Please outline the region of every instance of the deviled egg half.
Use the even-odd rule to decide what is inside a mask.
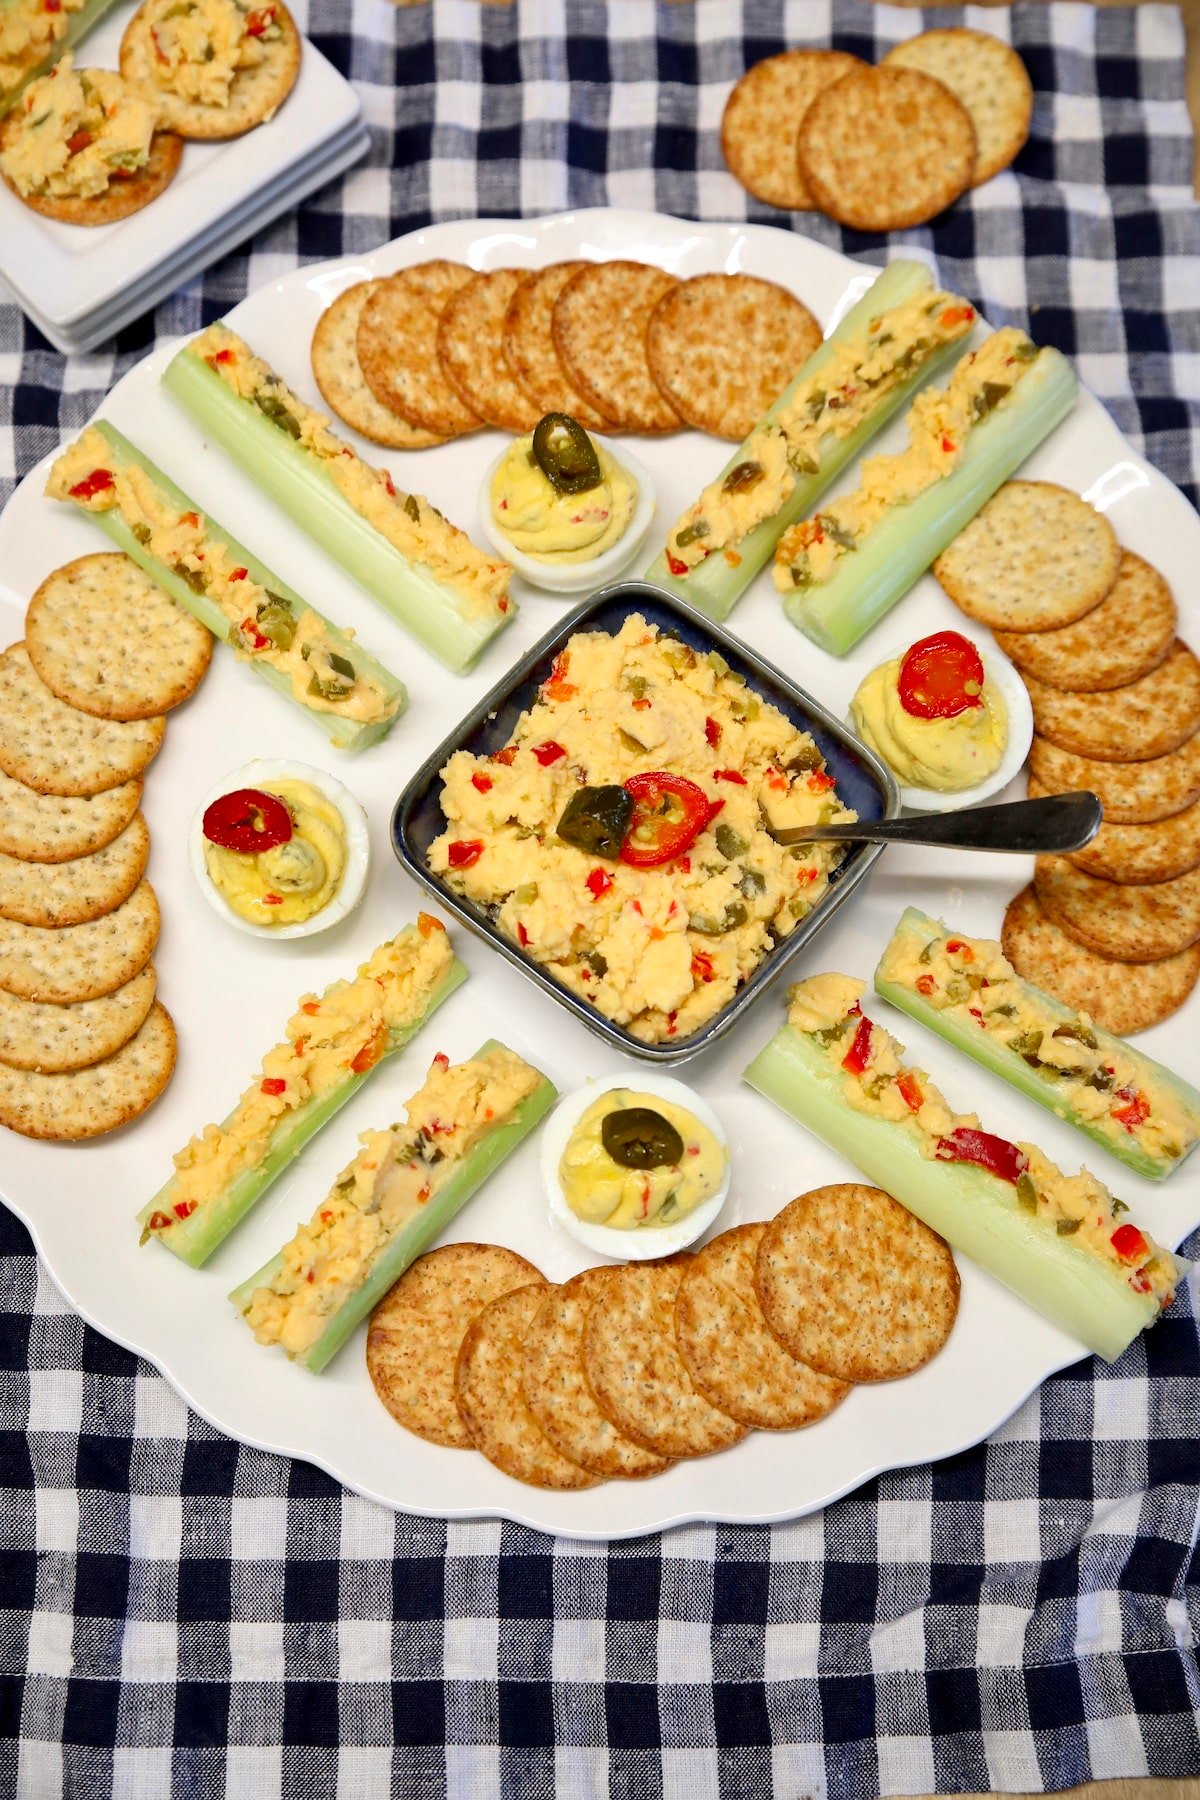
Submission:
[[[532,434],[514,439],[489,466],[480,493],[480,525],[493,546],[529,584],[552,592],[569,593],[597,589],[627,566],[642,545],[655,512],[654,482],[649,470],[625,448],[588,431],[566,413],[545,414]]]
[[[340,781],[309,764],[289,759],[257,759],[223,777],[205,797],[192,819],[188,839],[188,863],[209,904],[233,927],[262,938],[296,939],[324,931],[344,919],[362,899],[371,858],[367,820],[362,806]]]
[[[731,1175],[728,1141],[718,1118],[702,1097],[677,1080],[641,1071],[590,1082],[561,1100],[542,1132],[541,1151],[543,1180],[554,1220],[592,1252],[621,1261],[650,1260],[675,1253],[701,1237],[715,1221],[729,1194]]]
[[[888,654],[860,683],[850,704],[849,723],[858,736],[886,762],[896,777],[904,806],[921,811],[955,810],[977,804],[1003,789],[1021,771],[1033,737],[1033,712],[1025,685],[1013,663],[994,645],[985,649],[953,629],[941,631]]]

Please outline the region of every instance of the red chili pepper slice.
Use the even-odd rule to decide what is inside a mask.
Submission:
[[[745,776],[735,770],[726,769],[714,771],[714,779],[727,782],[733,785],[746,787],[747,783]]]
[[[898,1076],[896,1085],[907,1106],[914,1113],[919,1111],[924,1102],[924,1096],[916,1076],[910,1071],[905,1071]]]
[[[1123,1106],[1112,1110],[1111,1116],[1131,1133],[1149,1117],[1151,1109],[1150,1104],[1145,1094],[1139,1090],[1127,1087],[1117,1090],[1116,1098],[1126,1102]]]
[[[293,834],[291,816],[285,804],[273,795],[246,787],[221,796],[205,810],[202,823],[203,837],[219,847],[242,854],[257,854],[288,842]]]
[[[86,500],[111,489],[116,485],[111,472],[105,469],[97,469],[69,489],[70,497],[81,500]]]
[[[1149,1247],[1143,1233],[1135,1226],[1128,1223],[1118,1227],[1113,1233],[1110,1240],[1114,1249],[1123,1260],[1132,1261],[1140,1261],[1147,1253]]]
[[[459,840],[450,844],[448,851],[449,866],[454,869],[463,869],[473,866],[483,854],[484,846],[482,840]]]
[[[1027,1169],[1028,1159],[1016,1145],[995,1135],[971,1128],[959,1127],[948,1136],[938,1139],[935,1159],[947,1162],[968,1162],[976,1165],[1015,1185],[1019,1177]]]
[[[611,889],[614,884],[612,876],[602,868],[595,868],[588,875],[585,884],[594,901],[598,900]]]
[[[532,746],[532,754],[542,767],[548,767],[567,756],[566,748],[555,740],[547,740],[541,744]]]
[[[705,737],[709,746],[715,749],[719,742],[721,735],[721,725],[710,716],[706,716],[704,723]]]
[[[479,793],[485,794],[491,790],[494,784],[490,777],[479,772],[474,772],[471,777],[472,784]]]
[[[278,1097],[285,1092],[287,1085],[286,1078],[265,1078],[261,1084],[261,1093],[273,1097]]]
[[[925,719],[953,718],[964,712],[981,706],[984,671],[982,660],[974,644],[960,633],[949,630],[934,634],[913,644],[902,659],[898,680],[899,697],[904,711],[913,717]]]
[[[709,821],[711,815],[709,798],[698,785],[684,777],[661,771],[634,774],[623,786],[634,802],[634,811],[621,850],[621,860],[632,866],[642,868],[656,867],[670,861],[689,849]]]
[[[850,1047],[842,1060],[842,1067],[853,1075],[860,1075],[865,1069],[869,1060],[872,1031],[872,1026],[869,1018],[861,1017]]]

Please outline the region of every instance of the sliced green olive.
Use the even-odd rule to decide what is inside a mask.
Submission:
[[[722,823],[717,826],[715,833],[716,846],[722,856],[729,860],[733,860],[745,853],[749,847],[748,840],[727,823]]]
[[[604,478],[595,446],[585,430],[574,418],[564,413],[549,413],[539,420],[532,437],[532,455],[556,493],[579,494],[599,486]]]
[[[722,491],[728,494],[736,494],[748,491],[758,484],[764,477],[765,471],[761,463],[753,460],[746,460],[734,466],[726,476],[722,484]]]
[[[657,1111],[646,1107],[630,1107],[606,1115],[602,1123],[601,1136],[606,1153],[621,1167],[642,1170],[675,1165],[681,1160],[684,1150],[683,1139],[674,1126]]]
[[[612,784],[580,788],[572,797],[556,825],[556,836],[586,853],[615,861],[619,857],[633,812],[634,802],[623,786]]]
[[[270,639],[276,648],[285,651],[291,646],[295,635],[296,621],[288,601],[269,592],[267,599],[256,608],[256,615],[259,631]]]
[[[674,540],[677,548],[683,548],[707,536],[711,530],[709,524],[705,519],[701,518],[694,521],[692,525],[679,532]]]

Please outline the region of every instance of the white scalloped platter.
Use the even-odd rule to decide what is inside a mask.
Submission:
[[[580,1538],[627,1537],[692,1520],[773,1521],[808,1513],[880,1471],[948,1456],[993,1432],[1050,1372],[1078,1359],[1078,1346],[964,1261],[960,1318],[945,1350],[902,1387],[859,1388],[834,1414],[802,1434],[753,1434],[730,1452],[642,1481],[563,1495],[520,1486],[475,1454],[436,1448],[402,1431],[378,1403],[365,1370],[362,1328],[321,1378],[256,1345],[225,1297],[310,1215],[366,1128],[393,1119],[438,1050],[460,1059],[493,1035],[535,1062],[564,1090],[620,1071],[623,1061],[480,943],[454,934],[472,976],[421,1035],[356,1095],[200,1272],[152,1245],[139,1250],[134,1214],[170,1171],[172,1152],[230,1107],[304,993],[346,973],[417,911],[421,897],[391,857],[387,828],[392,803],[414,769],[513,659],[558,619],[565,603],[514,585],[523,610],[467,679],[447,674],[200,434],[158,386],[174,346],[164,346],[127,374],[100,408],[214,517],[406,679],[413,704],[388,739],[353,760],[327,746],[303,717],[218,649],[202,690],[170,719],[164,749],[148,774],[144,807],[154,841],[149,873],[163,907],[159,992],[179,1027],[180,1060],[170,1089],[138,1123],[89,1145],[50,1145],[2,1134],[0,1184],[66,1296],[99,1331],[147,1357],[213,1425],[253,1445],[311,1460],[359,1492],[401,1510],[449,1517],[502,1516]],[[680,274],[740,269],[786,283],[828,327],[864,290],[874,272],[797,235],[761,226],[705,225],[631,211],[599,210],[530,221],[468,221],[439,225],[361,256],[296,271],[239,304],[229,319],[309,401],[319,401],[308,363],[311,334],[322,309],[350,284],[434,256],[480,268],[539,265],[566,258],[644,258]],[[374,861],[365,903],[340,927],[309,941],[266,944],[225,927],[187,871],[187,827],[201,798],[223,774],[260,755],[295,757],[335,772],[367,808]],[[1006,901],[1030,878],[1027,859],[891,848],[807,955],[800,974],[835,968],[868,977],[905,904],[913,902],[971,934],[997,935]],[[685,1076],[713,1105],[729,1136],[734,1180],[721,1225],[767,1218],[806,1187],[851,1177],[849,1167],[740,1082],[740,1072],[782,1021],[783,993],[775,989],[721,1045],[687,1065]],[[1075,487],[1108,513],[1122,542],[1155,562],[1187,611],[1200,554],[1200,523],[1182,496],[1126,444],[1097,401],[1086,395],[1024,471]],[[908,1021],[889,1020],[960,1110],[977,1110],[990,1130],[1039,1142],[1058,1163],[1075,1169],[1085,1154],[1160,1240],[1175,1245],[1200,1219],[1200,1189],[1185,1173],[1160,1188],[1135,1177],[1060,1122]],[[882,646],[962,622],[929,576],[848,659],[831,660],[785,621],[768,577],[759,577],[728,625],[840,715]],[[42,496],[49,456],[23,482],[0,519],[0,613],[9,643],[21,636],[24,606],[53,567],[109,543],[86,519]],[[588,1254],[551,1220],[541,1184],[536,1133],[455,1220],[451,1236],[511,1245],[559,1281],[587,1264]],[[479,481],[502,440],[487,431],[430,452],[362,451],[471,530]],[[635,571],[656,555],[671,521],[725,462],[729,446],[695,433],[632,443],[656,479],[660,510]],[[1182,1072],[1193,1066],[1200,999],[1137,1042]],[[903,443],[896,420],[876,443]]]

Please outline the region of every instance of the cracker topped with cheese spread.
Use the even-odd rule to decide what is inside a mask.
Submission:
[[[276,2],[254,7],[237,0],[146,0],[126,27],[120,50],[121,75],[157,107],[162,124],[186,139],[221,140],[239,136],[270,119],[290,94],[299,73],[302,40],[287,8]]]

